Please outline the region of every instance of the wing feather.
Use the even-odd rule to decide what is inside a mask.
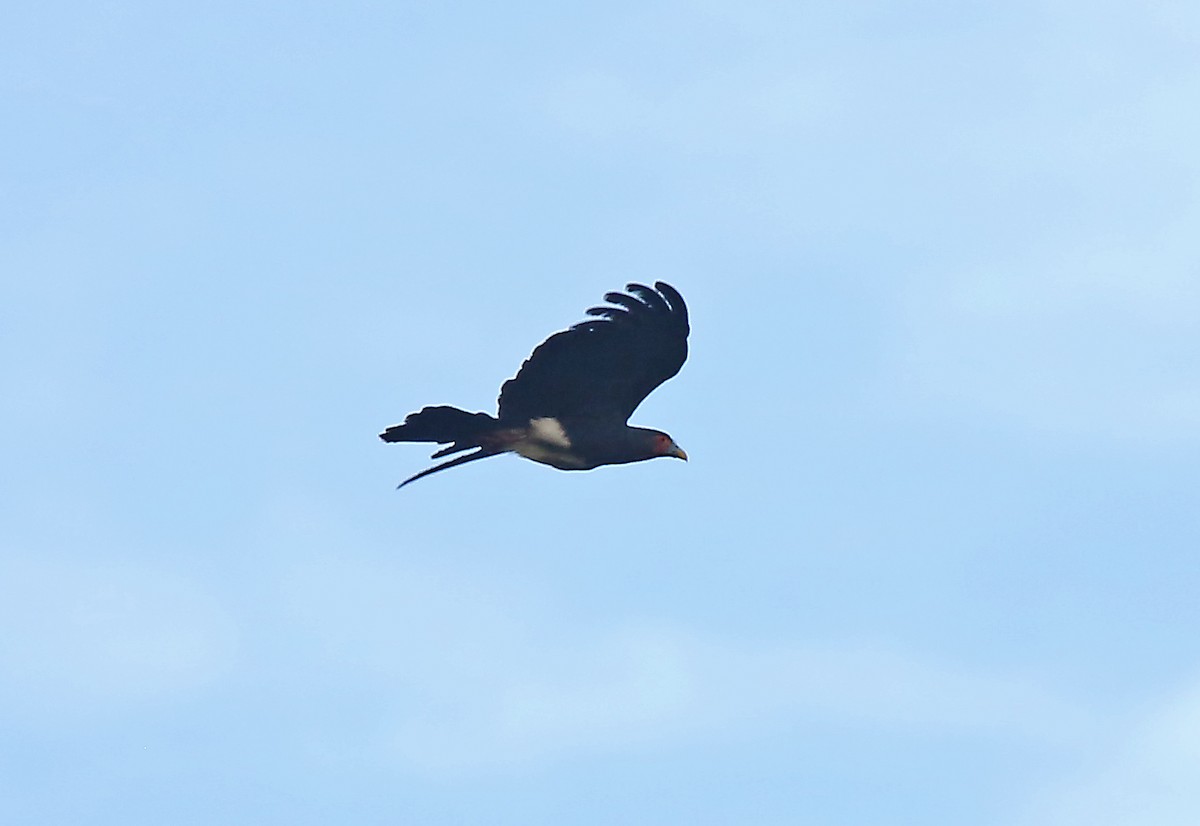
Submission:
[[[687,357],[688,317],[686,305],[678,292],[669,285],[658,281],[653,289],[641,284],[627,284],[628,293],[607,293],[604,300],[616,306],[590,308],[586,314],[599,317],[584,321],[553,335],[535,349],[514,378],[502,385],[499,401],[499,417],[507,422],[542,417],[592,417],[624,422],[648,394],[679,371]]]

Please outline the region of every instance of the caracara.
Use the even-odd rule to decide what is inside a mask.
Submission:
[[[658,281],[653,289],[640,284],[627,284],[627,293],[608,292],[603,298],[614,306],[592,307],[586,314],[595,317],[553,335],[535,349],[516,375],[501,386],[497,417],[446,406],[425,407],[379,435],[385,442],[430,442],[450,445],[432,454],[434,459],[464,451],[474,451],[420,472],[401,483],[400,487],[435,472],[507,452],[564,470],[588,470],[604,465],[635,462],[665,456],[687,459],[687,455],[666,432],[626,425],[630,415],[649,393],[679,372],[687,356],[688,312],[682,296],[668,284]]]

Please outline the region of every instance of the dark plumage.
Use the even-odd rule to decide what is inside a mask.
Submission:
[[[661,281],[653,289],[640,284],[627,284],[628,294],[612,292],[603,297],[614,306],[593,307],[586,312],[595,317],[553,335],[535,349],[516,375],[501,386],[497,417],[446,406],[425,407],[379,435],[386,442],[433,442],[449,445],[432,454],[434,459],[464,451],[475,451],[420,472],[401,483],[400,487],[431,473],[508,451],[563,470],[584,470],[666,456],[688,458],[668,435],[659,431],[629,426],[625,423],[642,400],[660,384],[677,374],[686,359],[689,328],[687,307],[677,290]]]

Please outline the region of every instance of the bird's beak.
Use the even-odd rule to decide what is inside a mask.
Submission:
[[[672,446],[665,455],[681,459],[687,462],[688,457],[685,451],[677,445],[673,444]]]

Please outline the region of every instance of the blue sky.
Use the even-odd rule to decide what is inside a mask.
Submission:
[[[0,819],[12,823],[975,824],[982,826],[1189,826],[1200,819],[1200,522],[1196,478],[1200,438],[1200,14],[1186,2],[853,3],[683,1],[593,4],[41,3],[10,9],[0,40],[1,137],[0,441],[7,469],[0,487]],[[669,430],[692,458],[568,474],[505,456],[393,489],[427,462],[422,447],[382,445],[376,433],[426,403],[492,410],[497,389],[536,344],[626,281],[673,282],[693,311],[690,363],[636,412],[634,423]]]

